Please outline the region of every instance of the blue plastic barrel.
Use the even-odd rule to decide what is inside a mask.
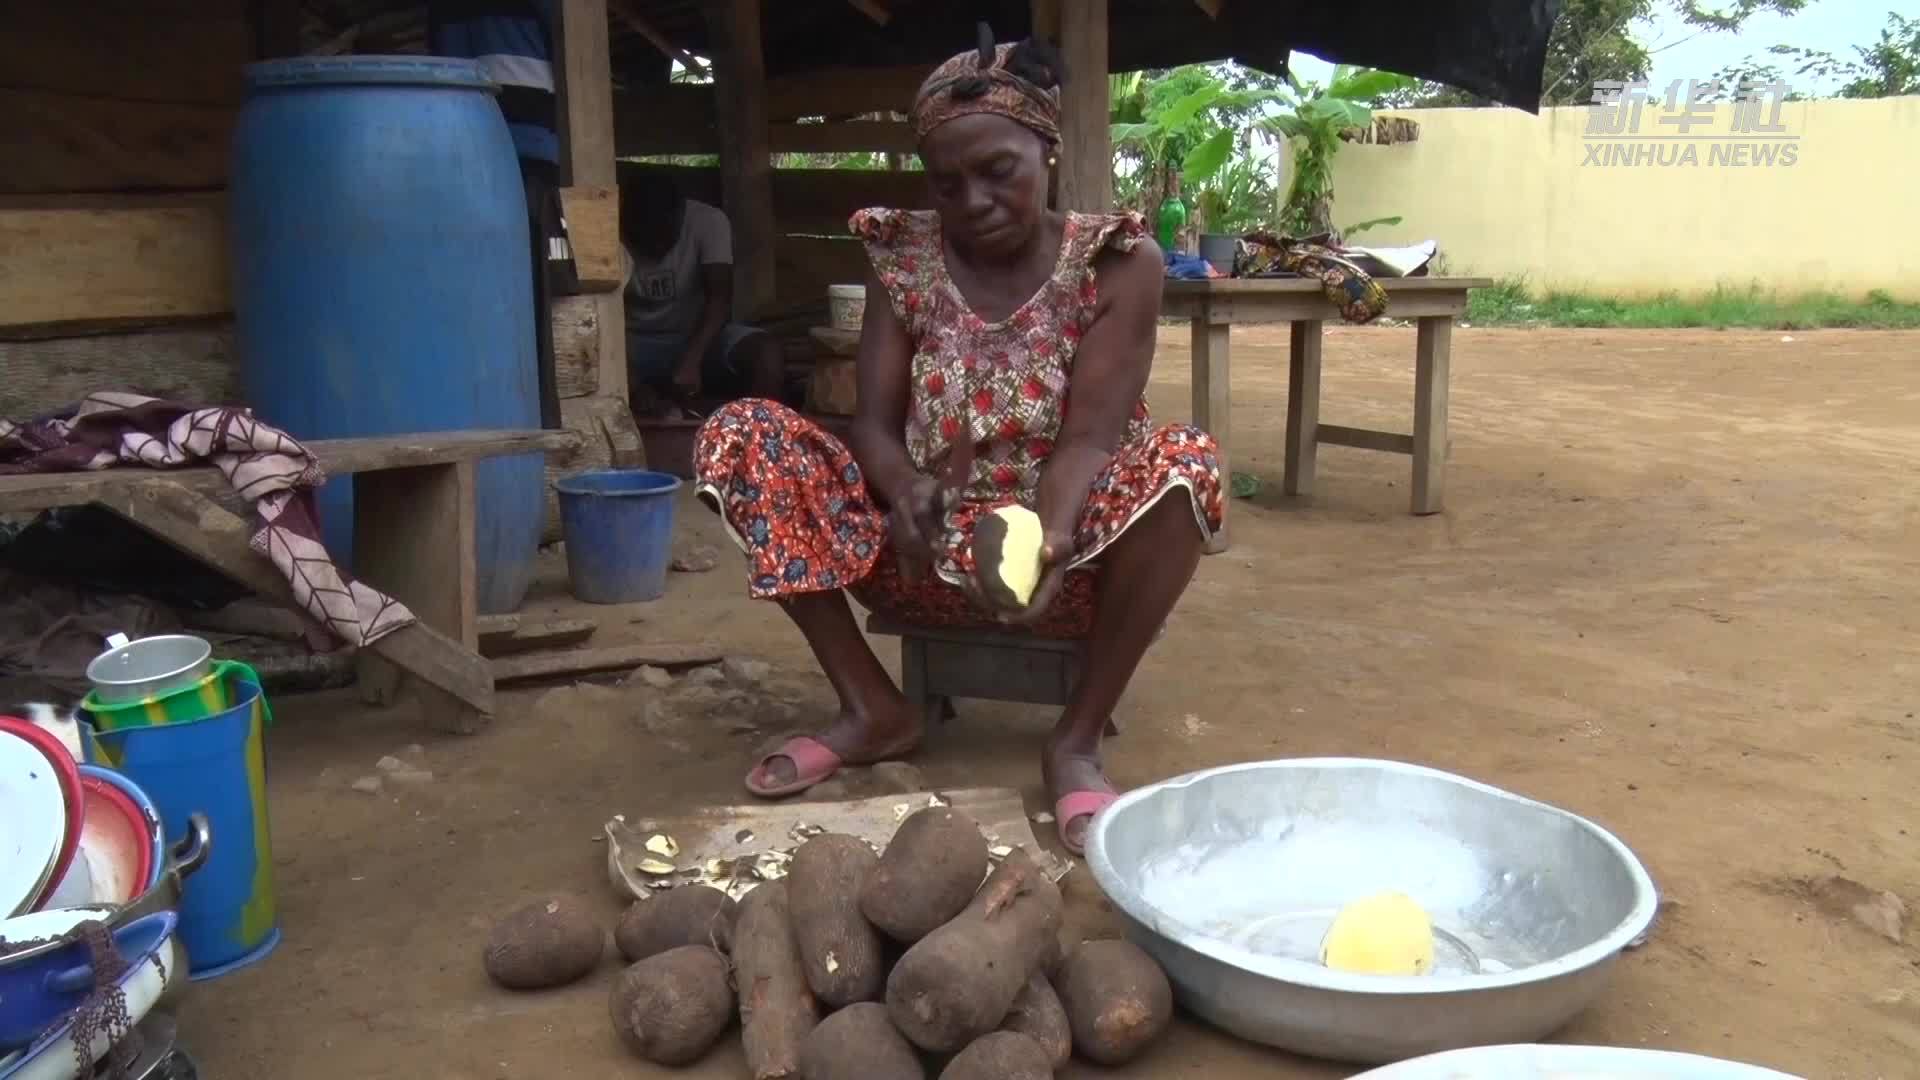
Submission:
[[[296,58],[250,65],[234,142],[230,202],[231,270],[237,341],[246,399],[262,419],[300,438],[370,436],[468,428],[540,427],[527,209],[518,159],[491,85],[471,61],[415,57]],[[538,454],[478,462],[476,473],[478,608],[485,614],[517,609],[529,584],[544,519],[544,462]],[[351,478],[332,478],[318,493],[325,541],[336,560],[351,567]]]
[[[571,591],[581,601],[606,604],[653,600],[663,595],[671,556],[675,495],[683,482],[671,474],[642,470],[596,470],[555,480]]]
[[[89,726],[87,756],[123,774],[150,797],[160,816],[170,848],[189,834],[189,816],[197,811],[208,818],[211,840],[206,863],[184,880],[179,929],[192,980],[212,978],[255,963],[273,951],[280,939],[274,883],[274,865],[267,800],[264,739],[270,713],[259,683],[240,675],[227,676],[230,708],[202,719],[105,731]]]

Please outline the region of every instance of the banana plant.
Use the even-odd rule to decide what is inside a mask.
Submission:
[[[1117,152],[1132,159],[1155,179],[1176,169],[1187,188],[1200,189],[1218,173],[1259,127],[1254,122],[1265,105],[1280,99],[1276,91],[1264,89],[1237,89],[1229,87],[1216,72],[1203,65],[1186,65],[1152,78],[1142,71],[1110,76],[1111,139]]]
[[[1303,83],[1289,72],[1291,111],[1264,119],[1261,125],[1288,141],[1293,149],[1292,173],[1280,211],[1280,231],[1298,237],[1335,231],[1330,219],[1333,198],[1332,163],[1341,145],[1343,133],[1372,123],[1371,103],[1383,95],[1412,88],[1418,82],[1408,75],[1338,64],[1325,88]],[[1390,223],[1386,218],[1358,224],[1355,229]]]

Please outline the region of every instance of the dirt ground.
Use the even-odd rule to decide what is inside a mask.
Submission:
[[[1912,1076],[1920,1057],[1920,949],[1877,936],[1825,897],[1832,874],[1920,903],[1920,598],[1920,523],[1913,478],[1920,473],[1920,335],[1457,330],[1446,513],[1410,517],[1406,458],[1328,446],[1310,499],[1278,494],[1286,383],[1285,330],[1235,332],[1234,465],[1263,479],[1263,492],[1233,506],[1234,548],[1208,561],[1134,683],[1108,763],[1123,786],[1232,761],[1314,754],[1380,755],[1450,769],[1593,817],[1635,847],[1670,902],[1651,944],[1624,957],[1607,992],[1558,1039],[1701,1052],[1829,1079]],[[513,996],[484,981],[478,951],[493,918],[539,889],[578,889],[616,913],[596,835],[607,817],[744,800],[738,780],[764,734],[824,712],[830,698],[797,636],[772,609],[749,602],[729,559],[713,574],[676,574],[660,603],[594,609],[602,641],[711,639],[774,664],[774,694],[803,706],[731,715],[652,708],[644,687],[541,688],[503,693],[496,725],[478,738],[430,735],[405,708],[370,714],[343,693],[283,700],[269,765],[283,946],[264,966],[195,988],[184,1004],[182,1037],[210,1078],[655,1076],[621,1051],[606,1021],[612,959],[589,982],[551,993]],[[961,721],[932,736],[917,762],[934,785],[1016,785],[1042,810],[1036,751],[1049,717],[1033,709],[963,702]],[[1322,411],[1326,422],[1405,429],[1411,414],[1411,329],[1330,329]],[[1184,1022],[1128,1076],[1338,1077],[1360,1070],[1291,1058]],[[1186,333],[1165,331],[1152,393],[1159,417],[1188,416]],[[434,782],[371,796],[351,787],[380,757],[415,745]],[[1082,868],[1066,879],[1075,926],[1111,929]],[[533,609],[576,611],[551,553]],[[687,1077],[742,1077],[736,1034]],[[682,504],[681,535],[719,544],[713,519]]]

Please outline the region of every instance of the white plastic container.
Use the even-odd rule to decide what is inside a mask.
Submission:
[[[865,305],[865,287],[861,284],[837,284],[829,286],[828,293],[831,325],[839,329],[856,331],[861,328]]]

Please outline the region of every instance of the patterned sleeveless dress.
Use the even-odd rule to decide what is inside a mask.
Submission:
[[[910,460],[923,475],[945,475],[951,449],[970,439],[975,452],[962,497],[943,522],[933,575],[913,585],[902,579],[888,539],[889,517],[868,490],[851,451],[825,430],[782,405],[751,399],[730,403],[707,420],[695,440],[696,493],[715,508],[748,557],[750,596],[774,599],[808,592],[847,588],[865,607],[892,618],[923,625],[993,627],[993,616],[974,607],[959,586],[973,570],[971,531],[982,515],[1015,501],[1034,509],[1041,474],[1062,426],[1077,346],[1097,308],[1096,258],[1106,249],[1131,250],[1145,231],[1138,214],[1068,214],[1054,274],[1007,319],[989,323],[974,313],[947,273],[936,212],[869,209],[854,214],[851,223],[913,344],[909,409],[903,438]],[[1093,485],[1076,532],[1076,549],[1062,593],[1034,632],[1051,637],[1081,638],[1091,626],[1098,554],[1164,496],[1189,502],[1197,529],[1209,539],[1222,523],[1222,485],[1213,438],[1188,424],[1154,428],[1142,399],[1112,460]]]

